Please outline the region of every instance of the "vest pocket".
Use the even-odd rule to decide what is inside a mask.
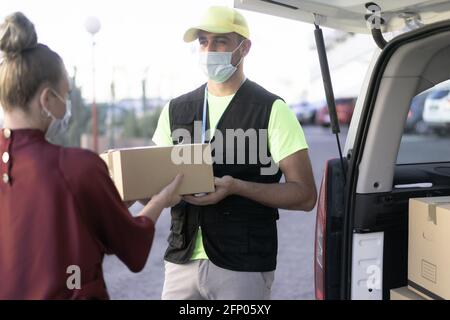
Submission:
[[[171,225],[171,231],[169,235],[167,240],[170,246],[174,248],[181,249],[185,248],[186,237],[184,232],[183,231],[184,227],[180,220],[172,220]]]
[[[171,216],[172,216],[170,229],[170,233],[167,240],[170,246],[174,248],[181,249],[185,248],[186,244],[186,233],[185,235],[186,222],[185,206],[181,203],[171,209]]]
[[[173,232],[171,232],[167,240],[171,248],[172,247],[178,249],[183,249],[185,246],[185,235],[183,234],[177,234]]]
[[[191,113],[178,114],[176,117],[174,114],[174,118],[171,129],[171,134],[174,145],[179,144],[189,144],[194,142],[194,124],[195,114]]]

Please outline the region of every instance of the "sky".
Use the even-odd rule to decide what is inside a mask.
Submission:
[[[97,101],[107,102],[111,100],[110,85],[114,80],[116,91],[116,100],[127,98],[139,98],[141,94],[141,82],[145,77],[147,84],[146,89],[148,97],[160,97],[168,99],[192,90],[206,80],[198,66],[198,42],[187,44],[182,39],[184,31],[198,22],[203,12],[211,5],[233,5],[233,0],[166,0],[162,1],[148,0],[80,0],[76,1],[62,0],[1,0],[0,5],[0,20],[10,13],[22,10],[35,25],[39,42],[46,44],[62,56],[69,74],[73,76],[75,67],[77,84],[82,87],[83,96],[88,100],[93,98],[92,51],[92,37],[86,30],[84,25],[87,17],[96,16],[101,21],[101,29],[95,37],[96,95]],[[252,48],[244,63],[244,70],[248,78],[258,82],[267,89],[281,96],[287,101],[297,101],[308,92],[310,82],[311,65],[318,63],[316,53],[310,49],[313,37],[313,26],[304,23],[241,10],[247,20],[250,28]]]

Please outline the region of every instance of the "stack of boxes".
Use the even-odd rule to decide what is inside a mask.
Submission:
[[[409,200],[409,228],[408,251],[408,286],[402,288],[391,290],[391,300],[435,300],[450,299],[450,197],[433,197],[429,198],[414,198]]]

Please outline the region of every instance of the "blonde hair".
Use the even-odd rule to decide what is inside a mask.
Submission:
[[[29,102],[39,89],[41,85],[46,84],[56,87],[62,78],[64,69],[62,60],[59,55],[43,44],[38,43],[35,28],[32,22],[22,12],[16,12],[6,17],[4,22],[0,26],[0,50],[3,55],[3,60],[0,64],[0,103],[5,111],[12,111],[12,108],[19,107],[27,111],[27,106]]]

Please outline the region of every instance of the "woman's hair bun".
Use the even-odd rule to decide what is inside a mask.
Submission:
[[[0,26],[0,49],[4,54],[6,56],[15,56],[26,50],[32,49],[37,47],[37,36],[34,25],[22,12],[16,12],[4,18],[6,19]]]

